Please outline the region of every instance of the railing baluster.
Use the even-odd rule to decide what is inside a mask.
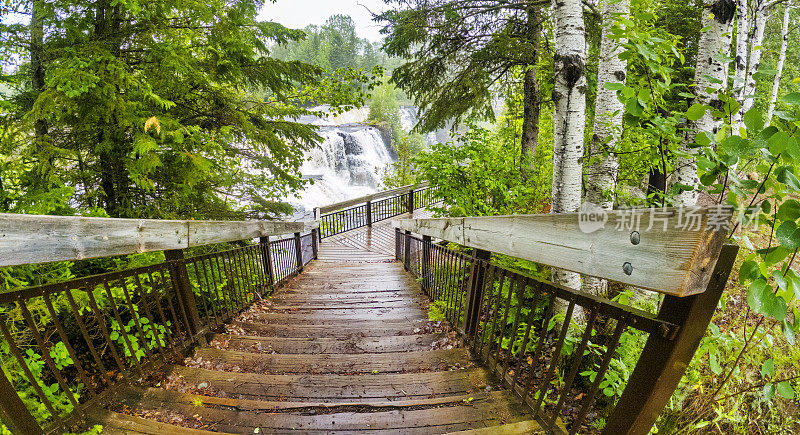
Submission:
[[[560,360],[561,353],[569,328],[572,315],[576,304],[574,297],[569,302],[558,341],[554,350],[551,356],[551,360],[544,378],[543,378],[538,389],[538,397],[534,406],[533,407],[534,413],[538,413],[543,402],[549,390],[549,386],[551,379],[554,374]]]

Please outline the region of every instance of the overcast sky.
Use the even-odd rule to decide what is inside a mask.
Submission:
[[[320,25],[324,23],[329,16],[337,14],[350,15],[356,24],[357,32],[360,37],[376,42],[382,38],[379,32],[380,27],[375,23],[371,21],[371,16],[367,9],[375,13],[381,12],[387,8],[383,0],[277,0],[276,3],[267,2],[261,11],[258,18],[262,20],[276,21],[288,27],[301,29],[310,24]]]

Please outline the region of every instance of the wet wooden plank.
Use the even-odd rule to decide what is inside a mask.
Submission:
[[[364,401],[376,401],[432,398],[477,392],[489,384],[489,378],[484,370],[476,368],[443,372],[415,373],[411,374],[321,375],[269,375],[246,373],[224,372],[179,366],[173,366],[172,373],[182,377],[185,382],[195,386],[204,382],[212,389],[218,392],[224,392],[225,397],[266,400],[317,401],[333,403],[357,400]]]
[[[267,353],[276,352],[284,354],[302,354],[381,353],[415,351],[427,350],[435,342],[444,338],[445,334],[429,334],[398,336],[374,337],[332,338],[328,337],[320,338],[288,338],[274,337],[240,336],[225,334],[217,334],[212,338],[211,347],[219,346],[225,349]]]
[[[357,337],[380,337],[419,334],[415,330],[425,328],[430,323],[426,320],[413,320],[409,322],[388,324],[383,322],[363,322],[357,325],[350,322],[333,322],[326,324],[268,324],[236,321],[231,323],[232,327],[241,328],[248,335],[253,335],[269,337],[325,337],[334,338]]]
[[[253,373],[290,374],[370,374],[393,373],[411,373],[445,371],[471,366],[466,349],[451,349],[374,354],[272,354],[258,353],[202,347],[193,354],[193,361],[205,367],[234,367],[237,371]]]

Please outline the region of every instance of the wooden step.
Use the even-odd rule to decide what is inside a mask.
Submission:
[[[211,346],[224,349],[266,353],[275,352],[285,354],[350,354],[399,352],[428,350],[433,343],[444,338],[445,334],[430,334],[378,337],[326,338],[290,338],[274,337],[240,336],[225,334],[217,334],[212,339]]]
[[[383,322],[388,323],[405,323],[417,320],[427,320],[428,313],[420,308],[388,308],[386,309],[368,309],[364,310],[354,309],[347,309],[331,310],[324,312],[318,312],[313,310],[305,311],[298,310],[284,313],[246,313],[240,316],[241,320],[256,323],[301,325],[352,324],[375,323]]]
[[[182,378],[183,384],[188,388],[195,388],[199,385],[205,384],[220,396],[263,400],[317,401],[333,403],[337,402],[398,400],[432,398],[479,392],[489,384],[489,378],[484,370],[475,368],[443,372],[436,372],[405,374],[321,375],[270,375],[246,373],[225,372],[180,366],[173,366],[171,373]]]
[[[412,335],[422,333],[427,333],[431,322],[423,319],[417,319],[404,322],[362,321],[363,322],[332,321],[327,324],[304,324],[278,323],[270,324],[235,321],[230,323],[233,328],[239,328],[244,331],[244,335],[253,335],[267,337],[279,337],[296,338],[300,337],[313,338],[343,338],[366,337],[378,337]]]
[[[183,427],[161,422],[159,421],[111,411],[99,408],[91,408],[86,416],[87,422],[90,426],[97,424],[103,425],[102,434],[107,435],[140,434],[199,435],[217,435],[222,432]]]
[[[458,349],[372,354],[322,354],[318,355],[296,354],[268,354],[216,349],[209,347],[198,348],[191,359],[190,365],[213,369],[252,373],[291,374],[366,374],[389,373],[411,373],[444,371],[471,366],[466,349]]]
[[[405,433],[444,433],[455,430],[482,427],[524,420],[528,418],[522,407],[505,392],[480,393],[466,398],[458,397],[458,401],[432,401],[428,404],[421,400],[410,406],[368,406],[352,405],[270,408],[253,401],[239,401],[222,403],[197,396],[178,394],[171,392],[155,393],[149,391],[138,397],[130,396],[121,403],[134,413],[155,410],[168,410],[192,416],[207,428],[232,433],[254,433],[256,427],[265,433],[274,433],[288,428],[304,433],[324,431],[401,431]]]

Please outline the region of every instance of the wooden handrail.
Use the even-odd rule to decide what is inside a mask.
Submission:
[[[726,208],[698,208],[689,210],[669,209],[644,209],[610,211],[602,228],[599,220],[579,223],[584,214],[578,213],[427,219],[402,219],[393,221],[394,227],[426,236],[430,236],[478,249],[512,256],[551,266],[681,297],[705,292],[727,233],[733,210]]]
[[[316,212],[315,217],[318,218],[320,214],[327,213],[370,201],[374,201],[385,198],[398,195],[407,194],[412,191],[429,187],[429,182],[420,182],[422,183],[408,185],[363,196],[316,208]]]
[[[123,255],[156,251],[180,249],[197,246],[256,238],[266,236],[307,232],[319,226],[318,222],[244,221],[156,220],[13,214],[0,214],[0,266],[10,266]]]

